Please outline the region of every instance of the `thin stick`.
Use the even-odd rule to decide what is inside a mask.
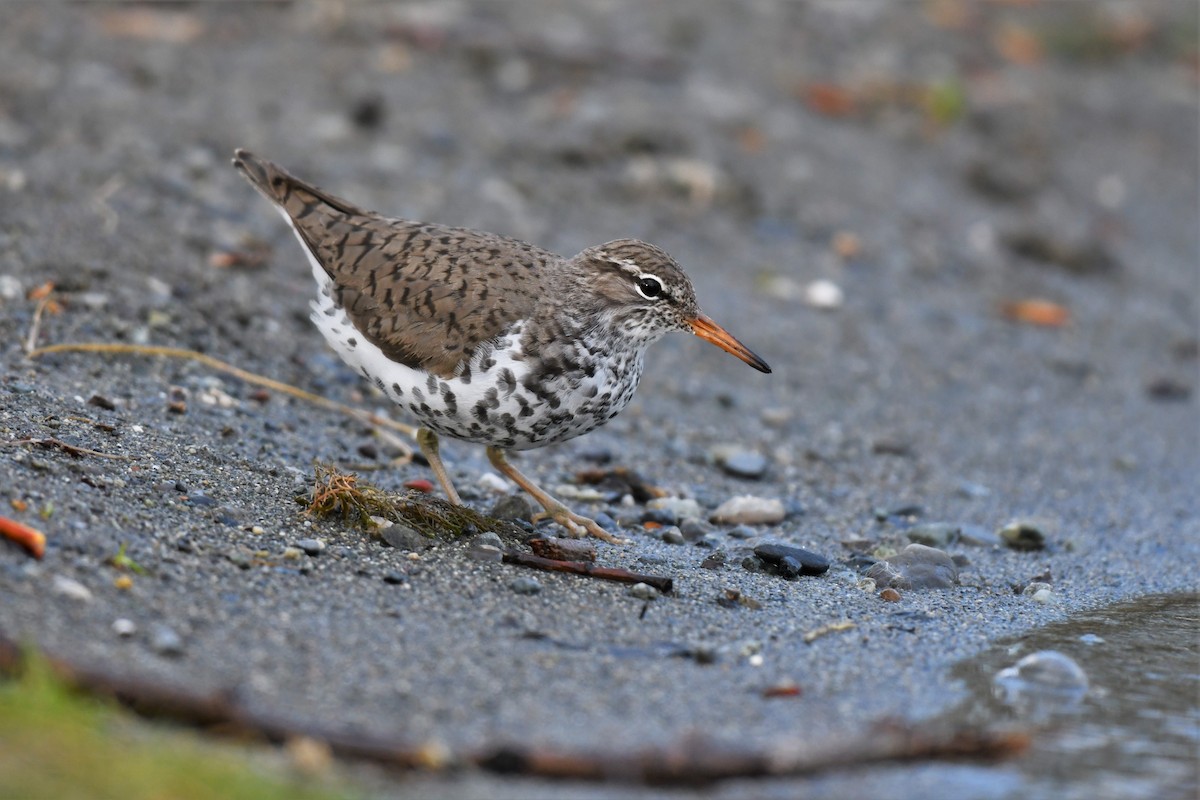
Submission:
[[[35,307],[31,323],[25,343],[25,352],[28,357],[35,351],[37,339],[39,335],[41,320],[46,307],[53,301],[52,294],[48,294],[40,299]]]
[[[394,430],[415,438],[416,428],[311,393],[285,383],[247,371],[203,353],[180,348],[114,343],[64,343],[37,348],[28,353],[30,359],[53,353],[81,352],[159,356],[197,361],[214,370],[232,375],[243,381],[294,397],[324,408],[334,410],[373,425]]]
[[[74,445],[52,437],[44,438],[30,438],[0,442],[0,446],[35,445],[47,448],[57,448],[77,458],[87,455],[103,458],[119,460],[132,460],[133,456],[106,453],[88,448]]]
[[[546,571],[563,572],[623,583],[644,583],[665,594],[673,592],[673,579],[669,577],[639,574],[620,568],[598,566],[587,562],[554,560],[531,554],[508,550],[503,553],[502,562]]]

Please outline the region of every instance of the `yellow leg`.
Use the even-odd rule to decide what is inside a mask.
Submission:
[[[426,428],[419,428],[416,433],[416,441],[448,498],[454,505],[462,505],[461,499],[450,480],[440,456],[438,438],[434,432]]]
[[[614,544],[625,544],[624,540],[614,536],[603,529],[592,519],[572,512],[564,504],[541,489],[527,477],[509,463],[503,450],[489,445],[486,450],[488,458],[492,465],[535,499],[545,510],[547,516],[562,526],[574,537],[589,535]]]

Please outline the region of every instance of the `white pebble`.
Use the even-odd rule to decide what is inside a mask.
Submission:
[[[629,590],[629,594],[637,599],[648,600],[654,600],[659,596],[659,592],[653,587],[645,583],[640,582],[633,585]]]
[[[804,302],[811,307],[826,310],[833,310],[841,307],[844,303],[845,296],[843,290],[836,284],[824,278],[810,283],[805,287],[803,298]]]
[[[702,518],[702,510],[698,502],[691,498],[669,497],[651,499],[646,505],[647,509],[654,510],[668,510],[673,512],[678,519],[693,518]]]
[[[137,630],[136,624],[131,620],[127,618],[119,618],[114,620],[111,627],[113,632],[120,637],[127,638],[135,634]]]
[[[744,495],[731,498],[720,505],[711,515],[710,521],[721,524],[774,524],[782,521],[786,515],[784,504],[779,500]]]
[[[1038,590],[1032,595],[1032,599],[1036,602],[1046,604],[1052,602],[1054,599],[1054,593],[1049,589],[1044,588]]]
[[[20,281],[17,277],[10,275],[0,275],[0,299],[7,301],[17,300],[23,293],[22,285]]]
[[[55,592],[66,597],[83,602],[90,602],[93,596],[89,589],[77,580],[60,575],[54,576],[52,585]]]
[[[480,488],[490,492],[501,494],[506,494],[512,489],[512,485],[502,477],[492,472],[485,472],[479,478],[477,484]]]

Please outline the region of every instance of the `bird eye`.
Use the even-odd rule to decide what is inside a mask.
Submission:
[[[648,299],[652,299],[661,295],[663,291],[662,285],[658,279],[648,276],[643,276],[638,281],[636,285],[640,294]]]

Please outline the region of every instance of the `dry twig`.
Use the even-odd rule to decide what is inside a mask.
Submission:
[[[616,567],[605,567],[582,561],[564,561],[546,558],[528,553],[509,550],[503,553],[502,562],[546,571],[563,572],[622,583],[644,583],[665,594],[673,592],[673,581],[671,577],[640,574]]]
[[[40,560],[44,554],[46,538],[44,534],[37,530],[9,518],[0,516],[0,537],[6,538],[20,545],[33,557]]]

